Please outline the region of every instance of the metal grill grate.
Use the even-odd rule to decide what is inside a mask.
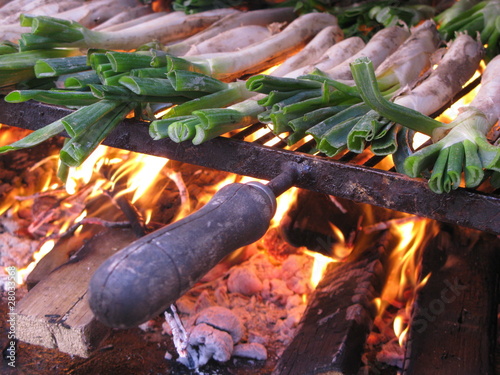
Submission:
[[[289,148],[284,141],[280,140],[271,147],[265,144],[275,138],[266,125],[256,124],[227,136],[217,138],[198,146],[187,143],[176,144],[168,139],[153,141],[149,135],[147,123],[126,119],[103,143],[109,146],[167,158],[188,163],[266,180],[276,177],[290,161],[301,164],[306,172],[296,183],[297,187],[369,204],[480,230],[500,235],[500,192],[491,190],[487,182],[475,190],[460,188],[447,194],[436,195],[427,186],[426,180],[414,179],[395,172],[391,168],[392,163],[385,163],[388,157],[375,156],[367,150],[361,154],[347,152],[332,158],[309,154],[313,146],[312,141]],[[34,102],[13,104],[0,100],[0,122],[8,125],[35,130],[67,115],[71,110]],[[382,169],[385,164],[390,167]]]

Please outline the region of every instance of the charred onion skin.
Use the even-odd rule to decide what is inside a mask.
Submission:
[[[275,197],[270,188],[259,183],[226,185],[199,211],[175,223],[151,233],[126,247],[104,262],[92,277],[89,287],[89,304],[97,319],[108,326],[116,328],[131,328],[151,319],[163,312],[226,255],[240,247],[253,243],[265,234],[275,210]]]

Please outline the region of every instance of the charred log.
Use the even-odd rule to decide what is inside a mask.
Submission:
[[[500,242],[498,237],[453,226],[449,231],[442,231],[426,246],[423,257],[423,273],[431,272],[431,276],[418,294],[414,308],[406,349],[404,368],[404,375],[424,374],[457,375],[494,374],[494,358],[496,335],[496,324],[498,303],[499,255]]]
[[[384,275],[383,258],[388,246],[388,239],[383,235],[375,244],[355,249],[346,262],[340,263],[331,263],[309,302],[294,339],[284,352],[279,361],[274,374],[279,375],[338,374],[356,374],[359,368],[364,345],[371,328],[375,311],[372,301],[379,293]]]

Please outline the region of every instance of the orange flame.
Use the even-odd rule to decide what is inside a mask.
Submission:
[[[415,217],[415,221],[399,220],[400,224],[390,227],[391,233],[399,238],[399,242],[392,252],[389,261],[389,270],[386,284],[378,301],[375,301],[375,305],[379,308],[379,313],[383,314],[388,307],[391,306],[398,308],[398,312],[392,321],[393,330],[401,346],[403,346],[411,314],[411,310],[416,293],[427,281],[430,275],[426,275],[422,279],[420,261],[423,248],[422,244],[429,238],[435,234],[437,227],[433,221]]]
[[[313,265],[311,271],[311,276],[309,281],[312,289],[316,288],[323,276],[325,272],[328,265],[329,264],[336,261],[332,258],[313,251],[304,250],[304,254],[311,256],[313,259]]]

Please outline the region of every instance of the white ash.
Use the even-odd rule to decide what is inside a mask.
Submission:
[[[36,241],[25,238],[21,238],[8,232],[0,233],[0,267],[8,267],[13,266],[19,269],[24,267],[31,262],[33,253],[38,249],[39,241]]]
[[[382,350],[376,355],[377,360],[382,363],[388,364],[388,365],[397,367],[401,369],[403,368],[404,354],[404,349],[400,345],[396,338],[395,339],[387,343],[382,346]]]
[[[227,284],[227,288],[229,292],[235,293],[239,293],[248,296],[250,296],[260,292],[264,287],[262,282],[255,272],[254,268],[248,267],[236,266],[231,272],[228,279]]]
[[[155,329],[155,322],[154,320],[150,320],[148,321],[143,323],[138,326],[142,331],[147,332],[153,332]]]
[[[205,365],[212,358],[220,362],[225,362],[230,359],[234,348],[233,340],[230,334],[224,331],[219,330],[211,326],[204,323],[196,325],[190,330],[189,337],[189,345],[187,350],[193,362],[192,364],[187,356],[179,357],[178,361],[190,368],[198,368]]]
[[[214,279],[204,278],[205,282],[197,285],[176,302],[177,309],[189,335],[189,344],[188,351],[191,358],[179,358],[178,361],[189,367],[195,364],[196,368],[203,366],[211,359],[221,362],[227,361],[232,357],[241,357],[259,361],[266,360],[270,349],[279,356],[293,338],[298,324],[306,308],[306,296],[313,290],[310,281],[313,262],[313,258],[304,254],[294,254],[281,261],[261,251],[257,251],[246,261],[229,269],[226,273]],[[171,329],[165,321],[162,333],[171,334]]]
[[[167,350],[164,356],[165,359],[167,360],[171,360],[173,359],[173,355],[169,352]]]
[[[235,346],[232,355],[237,357],[248,358],[259,360],[267,360],[267,351],[264,345],[257,343],[242,343]]]
[[[219,330],[224,331],[230,334],[235,344],[242,339],[244,331],[244,326],[240,320],[232,311],[227,308],[219,306],[213,306],[202,310],[198,313],[195,322],[195,326],[204,323],[209,325]]]

